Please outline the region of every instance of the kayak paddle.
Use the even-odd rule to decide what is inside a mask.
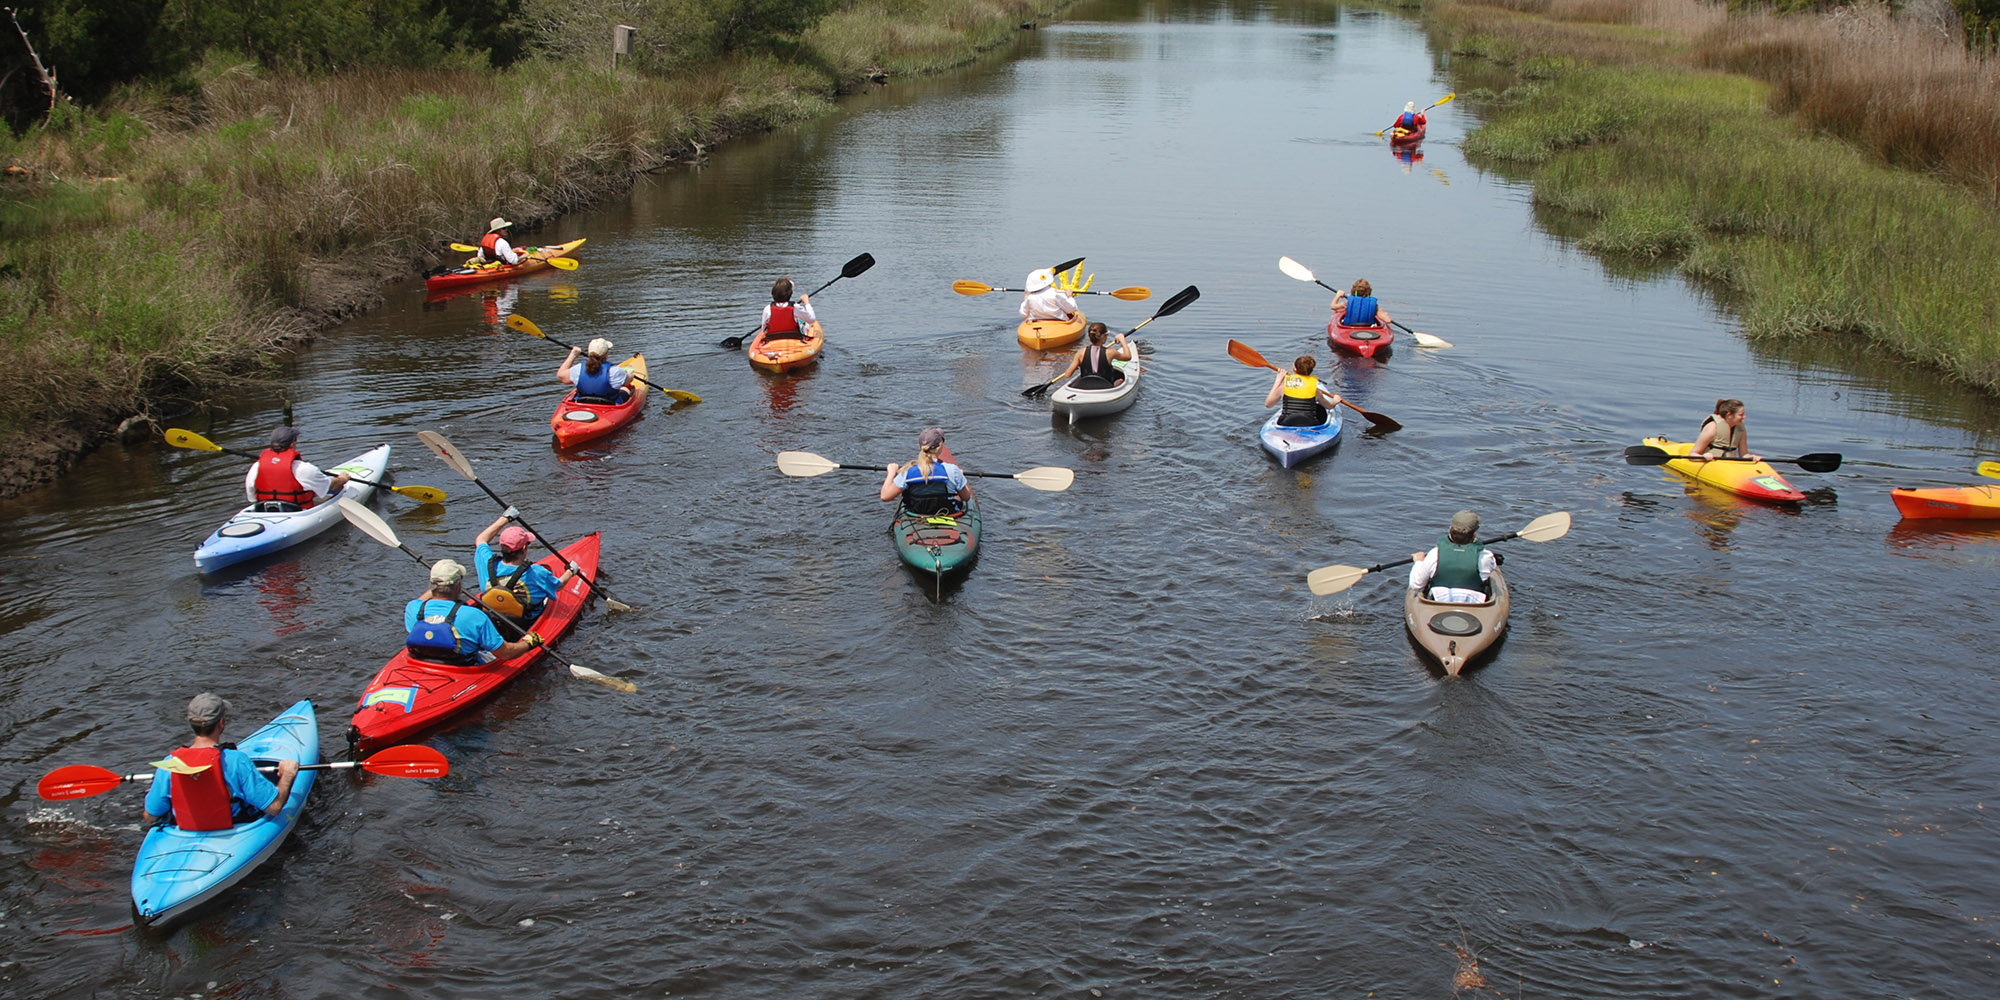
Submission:
[[[1024,292],[1026,289],[1016,288],[995,287],[971,280],[961,280],[953,282],[952,289],[960,295],[974,296],[997,292]],[[1150,297],[1151,289],[1141,286],[1131,286],[1109,291],[1097,291],[1085,290],[1071,293],[1105,295],[1128,301],[1141,301]]]
[[[1990,461],[1983,461],[1975,468],[1978,474],[1986,477],[2000,479],[2000,462]]]
[[[1839,469],[1843,456],[1838,453],[1810,453],[1794,458],[1760,458],[1762,462],[1795,465],[1808,472],[1831,472]],[[1659,466],[1676,459],[1698,461],[1702,459],[1690,459],[1684,455],[1674,455],[1654,446],[1636,445],[1625,448],[1624,457],[1627,464],[1645,466]],[[1725,461],[1746,462],[1753,461],[1746,457],[1719,457],[1707,461]]]
[[[169,428],[164,435],[166,442],[173,446],[193,450],[230,454],[257,460],[261,458],[260,454],[222,447],[199,434],[178,428]],[[427,486],[387,486],[382,483],[349,476],[351,481],[386,489],[427,504],[441,503],[447,498],[443,491]]]
[[[1312,271],[1288,256],[1280,256],[1279,265],[1281,272],[1295,279],[1316,284],[1337,294],[1341,294],[1341,290],[1332,287],[1317,279]],[[1454,346],[1449,342],[1427,333],[1416,331],[1392,319],[1391,323],[1408,333],[1420,347],[1441,348],[1448,348]]]
[[[1419,113],[1424,113],[1437,107],[1450,102],[1455,99],[1456,94],[1453,92],[1446,95],[1432,104],[1422,109]],[[1374,133],[1378,137],[1389,131],[1392,128],[1396,127],[1395,122],[1392,125]]]
[[[783,451],[777,455],[777,465],[782,474],[795,477],[814,477],[839,469],[888,472],[886,466],[858,465],[837,463],[812,453],[796,451]],[[1039,491],[1064,491],[1072,484],[1075,474],[1073,470],[1061,467],[1037,467],[1013,474],[991,473],[964,471],[965,476],[1013,479]]]
[[[858,276],[872,267],[875,261],[870,253],[862,253],[849,261],[844,265],[839,275],[802,297],[807,298],[823,291],[842,278],[850,278]],[[761,326],[761,322],[744,335],[729,337],[719,341],[719,345],[730,350],[740,349],[746,337],[753,336]]]
[[[1366,568],[1342,565],[1332,565],[1313,570],[1307,576],[1308,587],[1312,594],[1322,596],[1342,591],[1352,586],[1369,573],[1415,562],[1410,557]],[[1491,545],[1514,538],[1537,542],[1549,541],[1565,536],[1571,525],[1571,515],[1567,512],[1556,512],[1536,518],[1517,532],[1484,540],[1480,544]]]
[[[1252,367],[1268,368],[1281,373],[1285,371],[1270,363],[1251,347],[1231,338],[1228,342],[1228,351],[1232,357],[1240,362]],[[1388,416],[1363,409],[1341,397],[1340,403],[1354,410],[1370,423],[1371,427],[1378,429],[1386,433],[1400,429],[1403,425]]]
[[[549,336],[532,321],[517,313],[510,313],[505,324],[512,328],[564,348],[573,350],[577,348],[558,339]],[[631,378],[649,386],[678,401],[689,403],[699,403],[703,400],[697,394],[682,390],[664,388],[636,374],[630,374]]]
[[[1191,284],[1167,299],[1152,315],[1124,335],[1129,337],[1154,320],[1175,314],[1200,297],[1199,289]],[[1020,395],[1033,398],[1046,394],[1060,376],[1025,390]]]
[[[580,263],[577,259],[565,257],[537,258],[530,256],[541,248],[532,250],[519,251],[523,257],[523,263],[527,263],[530,259],[567,271],[573,271],[579,269]],[[454,242],[447,242],[445,246],[457,252],[476,253],[480,252],[480,247]]]
[[[436,749],[420,745],[407,744],[385,748],[364,760],[300,765],[299,771],[362,768],[371,773],[394,777],[433,778],[447,776],[450,764]],[[124,776],[94,765],[68,765],[51,771],[37,783],[37,793],[45,800],[62,801],[95,796],[125,783],[152,779],[154,771]],[[277,766],[259,766],[260,771],[276,773]],[[170,770],[162,760],[155,766]]]

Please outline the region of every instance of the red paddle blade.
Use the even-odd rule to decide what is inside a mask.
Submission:
[[[371,773],[407,778],[433,778],[446,776],[449,772],[449,763],[443,755],[430,747],[419,745],[399,745],[382,750],[362,761],[362,767]]]
[[[124,777],[106,769],[90,765],[70,765],[54,769],[37,783],[37,791],[42,800],[61,801],[97,795],[115,788],[124,781]]]

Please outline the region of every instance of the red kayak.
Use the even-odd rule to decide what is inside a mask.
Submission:
[[[619,404],[605,404],[578,402],[574,391],[567,393],[552,415],[551,425],[557,448],[569,448],[606,435],[636,420],[642,410],[649,388],[648,384],[637,380],[646,378],[648,371],[643,355],[635,355],[619,365],[638,377],[628,384],[626,401]]]
[[[413,660],[406,651],[397,653],[366,687],[348,734],[350,745],[360,754],[405,740],[478,706],[499,692],[506,683],[542,658],[545,649],[537,647],[513,658],[464,667]],[[559,555],[542,560],[541,564],[560,576],[570,560],[581,566],[584,578],[568,580],[532,627],[550,641],[566,633],[582,614],[592,589],[585,580],[595,580],[599,561],[601,536],[594,532],[565,547]]]
[[[1393,329],[1380,326],[1343,326],[1336,320],[1329,323],[1327,329],[1330,348],[1366,358],[1372,358],[1379,354],[1386,355],[1391,352],[1395,335]]]
[[[1426,126],[1420,126],[1413,130],[1396,127],[1390,130],[1390,142],[1392,146],[1413,146],[1422,141],[1426,133]]]
[[[489,282],[534,273],[548,268],[547,260],[559,257],[571,257],[576,249],[586,241],[584,237],[563,244],[540,247],[522,251],[520,265],[510,265],[503,262],[479,263],[475,259],[469,260],[465,266],[426,278],[425,287],[428,294],[460,286]]]

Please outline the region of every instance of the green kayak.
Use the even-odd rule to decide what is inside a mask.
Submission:
[[[891,538],[902,561],[915,569],[942,577],[969,568],[976,555],[981,523],[975,496],[960,514],[918,515],[899,507],[890,527]]]

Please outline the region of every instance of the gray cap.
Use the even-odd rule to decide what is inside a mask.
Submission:
[[[933,426],[926,428],[919,433],[919,449],[926,449],[941,446],[944,442],[944,433],[941,428]]]
[[[448,558],[439,560],[430,567],[429,580],[433,585],[450,586],[459,584],[465,576],[466,570],[463,565],[454,560]]]
[[[271,447],[278,450],[284,450],[293,446],[299,438],[298,430],[292,426],[286,425],[274,428],[270,437]]]
[[[1480,525],[1480,517],[1471,510],[1461,510],[1452,517],[1450,524],[1450,529],[1454,534],[1469,535],[1476,532]]]
[[[208,692],[203,692],[191,699],[186,710],[187,722],[205,728],[211,725],[228,713],[230,709],[230,703],[218,695]]]

